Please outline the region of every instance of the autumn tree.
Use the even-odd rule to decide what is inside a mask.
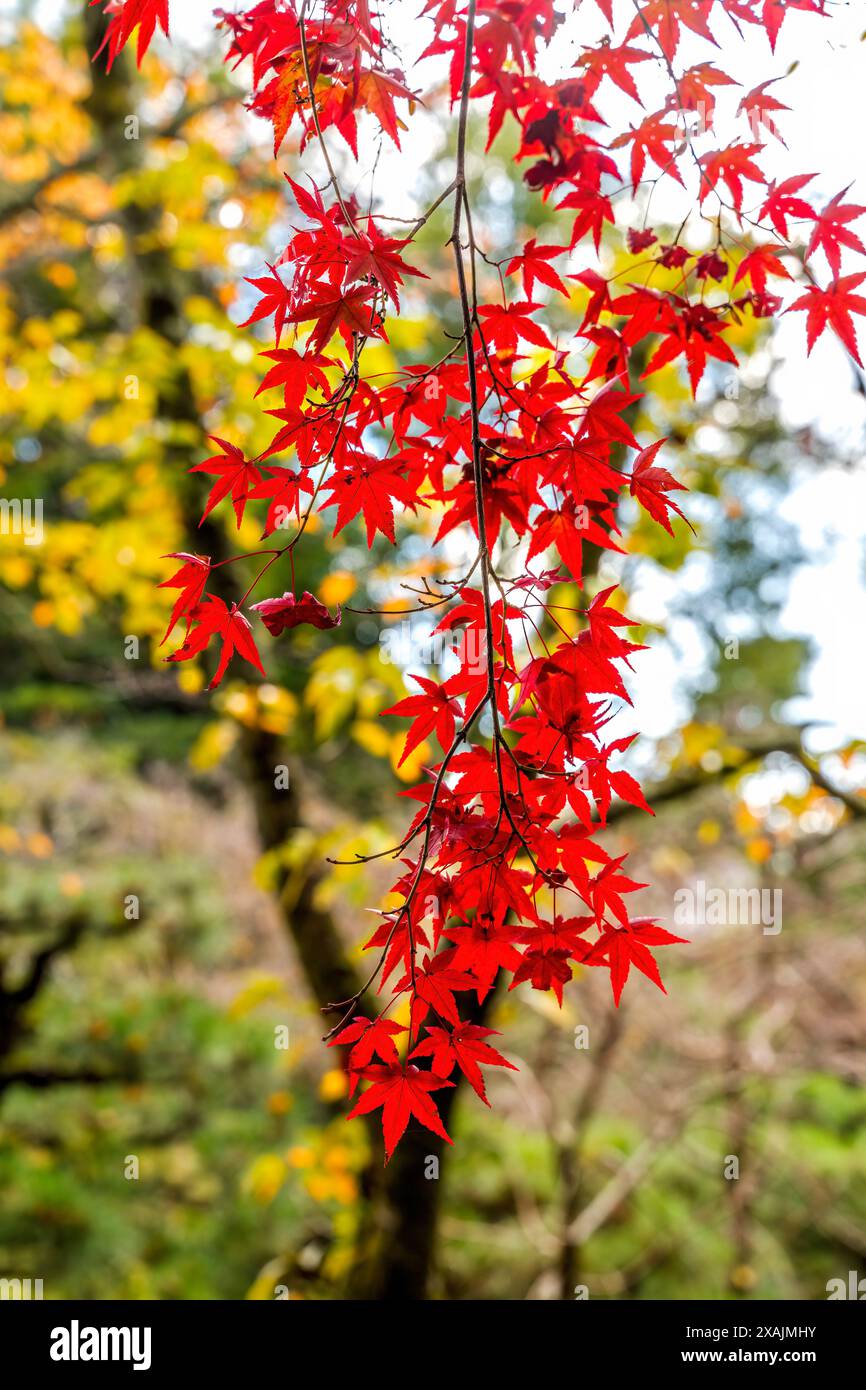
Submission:
[[[761,86],[716,113],[737,76],[716,65],[717,35],[727,24],[774,44],[789,10],[805,27],[825,12],[821,0],[788,5],[729,0],[598,7],[590,43],[584,6],[577,19],[578,54],[569,72],[541,78],[538,58],[556,46],[566,20],[550,5],[427,5],[428,54],[448,69],[448,87],[424,98],[453,110],[454,169],[424,212],[406,220],[391,191],[375,182],[363,200],[343,170],[378,141],[408,148],[419,94],[384,35],[387,18],[365,4],[260,5],[220,17],[231,65],[248,62],[251,110],[271,123],[292,199],[293,232],[278,256],[250,279],[249,331],[271,330],[258,392],[270,406],[251,439],[217,434],[183,486],[200,503],[201,549],[179,552],[161,580],[171,596],[172,665],[209,658],[216,687],[234,657],[262,675],[261,629],[283,646],[307,626],[326,634],[374,610],[327,604],[298,582],[302,554],[316,527],[332,522],[335,537],[357,521],[376,549],[394,545],[404,525],[434,516],[437,567],[397,599],[407,616],[432,617],[454,660],[445,680],[422,674],[383,713],[410,721],[397,765],[416,769],[416,813],[399,841],[380,856],[400,863],[391,899],[366,947],[372,954],[368,977],[354,981],[328,923],[309,904],[297,942],[320,1005],[331,1013],[329,1044],[343,1049],[358,1116],[382,1109],[386,1159],[417,1143],[401,1181],[415,1184],[426,1145],[446,1143],[450,1097],[461,1074],[485,1101],[484,1066],[510,1067],[486,1026],[485,1009],[498,983],[527,984],[560,999],[577,963],[607,971],[617,1004],[633,967],[662,987],[653,949],[680,939],[626,905],[640,887],[600,834],[623,805],[650,810],[625,760],[633,736],[611,737],[606,727],[629,698],[624,678],[639,650],[617,589],[594,582],[599,555],[622,551],[628,499],[669,535],[688,525],[688,502],[657,437],[637,438],[634,407],[662,369],[679,362],[695,394],[706,372],[736,370],[736,331],[781,313],[786,282],[799,282],[786,307],[806,314],[807,346],[830,329],[859,362],[852,315],[866,310],[858,273],[843,273],[842,256],[863,251],[851,224],[861,209],[839,196],[817,209],[803,175],[772,186],[762,172],[760,126],[771,139],[780,102]],[[475,105],[487,116],[487,148],[503,129],[514,133],[525,187],[559,229],[554,240],[499,245],[478,221],[468,163]],[[454,280],[442,354],[382,374],[374,360],[410,300],[446,265]],[[132,38],[140,58],[170,17],[164,0],[97,6],[109,23],[92,48],[112,71]],[[260,785],[270,753],[255,748],[264,839],[278,844],[292,818]],[[657,186],[683,188],[682,224],[660,236],[647,197]],[[161,286],[147,297],[148,326],[176,351],[175,304]],[[223,512],[238,530],[255,515],[266,545],[230,552],[213,520]],[[175,378],[164,404],[189,424],[187,381]],[[447,211],[451,223],[437,247],[423,242],[425,230]],[[151,231],[140,208],[130,209],[134,236]],[[637,124],[624,118],[615,87],[630,100]],[[320,184],[306,173],[313,157],[326,168]],[[680,52],[703,48],[703,60],[686,66]],[[603,236],[616,255],[615,269],[600,254]]]
[[[607,0],[598,5],[608,30],[552,85],[537,73],[539,46],[552,42],[564,19],[553,7],[427,5],[434,36],[424,54],[447,57],[458,134],[453,178],[428,211],[396,236],[381,225],[393,212],[360,204],[340,186],[327,141],[334,132],[358,155],[358,115],[366,114],[396,145],[418,96],[393,61],[378,17],[368,6],[341,1],[297,9],[266,3],[220,19],[230,35],[229,61],[252,60],[252,110],[273,123],[275,157],[293,124],[301,128],[300,150],[317,141],[331,178],[325,189],[286,175],[303,222],[267,274],[250,281],[260,296],[248,322],[274,321],[274,364],[263,387],[282,390],[281,423],[267,450],[250,459],[241,444],[216,438],[217,453],[192,469],[215,476],[202,517],[229,500],[240,524],[248,503],[268,498],[264,537],[275,534],[278,516],[298,518],[291,540],[261,552],[263,563],[239,602],[228,604],[215,590],[212,556],[187,554],[169,583],[179,591],[168,633],[184,618],[186,635],[168,660],[186,661],[219,644],[213,687],[236,654],[264,674],[250,620],[255,614],[274,638],[303,623],[335,628],[341,619],[308,593],[295,593],[294,554],[315,509],[337,508],[334,534],[363,514],[369,545],[379,533],[393,543],[399,509],[441,508],[437,542],[470,527],[478,545],[462,573],[425,586],[417,605],[441,610],[438,629],[459,632],[458,671],[442,683],[417,676],[418,689],[388,711],[411,719],[403,757],[431,736],[443,751],[413,795],[421,805],[393,856],[402,860],[392,907],[367,944],[377,963],[360,991],[329,1006],[342,1015],[329,1040],[347,1045],[352,1084],[370,1082],[351,1114],[382,1108],[387,1159],[413,1118],[449,1142],[434,1097],[458,1067],[485,1101],[481,1065],[508,1066],[483,1027],[460,1015],[459,994],[488,995],[501,971],[559,997],[576,961],[608,970],[616,1003],[633,966],[662,988],[652,948],[682,940],[625,905],[640,885],[597,842],[614,795],[649,810],[638,785],[619,763],[633,737],[605,739],[612,708],[628,698],[620,669],[638,649],[609,588],[583,607],[552,603],[549,592],[566,576],[582,590],[584,543],[619,550],[616,499],[626,488],[665,530],[686,514],[671,494],[683,488],[660,461],[663,438],[641,446],[624,415],[634,398],[628,360],[648,338],[653,345],[642,378],[683,357],[695,393],[710,360],[737,366],[725,334],[744,314],[766,319],[783,308],[768,282],[794,279],[782,256],[795,263],[807,286],[788,308],[807,312],[807,346],[831,328],[859,363],[852,314],[866,311],[858,289],[866,273],[841,274],[841,249],[864,250],[849,224],[863,210],[838,198],[817,212],[806,199],[807,174],[770,185],[759,165],[762,142],[737,135],[725,145],[715,129],[716,90],[737,80],[708,60],[677,71],[683,26],[715,48],[710,18],[764,29],[772,50],[790,6],[716,2],[635,4],[623,33]],[[449,199],[454,209],[450,235],[461,318],[447,356],[383,384],[364,374],[363,348],[381,337],[408,284],[427,273],[408,259],[413,238],[432,212]],[[507,116],[519,123],[525,183],[574,219],[566,242],[482,250],[474,224],[466,169],[469,105],[490,97],[488,148]],[[619,285],[589,265],[570,273],[590,290],[583,320],[557,342],[550,337],[539,290],[567,293],[554,263],[616,225],[614,198],[637,195],[649,168],[684,186],[715,235],[710,250],[696,251],[689,209],[674,239],[661,245],[646,216],[625,234],[633,259]],[[114,6],[105,42],[109,65],[137,27],[141,55],[158,24],[168,31],[167,4]],[[612,84],[645,109],[638,84],[651,77],[665,86],[659,109],[614,134],[596,105]],[[391,983],[391,1003],[409,995],[408,1025],[369,1011],[368,994]],[[780,105],[761,85],[739,103],[754,132]],[[283,595],[256,597],[280,566],[289,570]],[[498,273],[497,292],[488,296],[480,284],[481,261]],[[612,457],[617,444],[636,451],[628,470]],[[746,222],[765,238],[742,254]],[[832,278],[822,286],[810,267],[822,256]],[[558,611],[583,619],[575,636],[565,630]],[[677,273],[673,289],[652,282],[661,268]],[[823,14],[823,0],[806,0],[794,8]],[[796,228],[810,227],[808,246],[799,250]],[[294,453],[295,469],[275,461]]]

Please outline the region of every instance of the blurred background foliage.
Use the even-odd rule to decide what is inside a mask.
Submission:
[[[386,849],[406,814],[398,793],[432,754],[426,744],[398,770],[404,732],[377,714],[398,697],[433,624],[405,616],[407,590],[442,567],[430,546],[436,514],[405,518],[397,551],[313,521],[297,557],[297,587],[352,608],[335,634],[301,630],[267,649],[265,683],[233,676],[213,698],[203,693],[209,670],[165,667],[160,643],[173,595],[161,588],[171,550],[229,551],[220,523],[196,530],[204,491],[186,472],[215,432],[257,453],[273,431],[254,399],[268,363],[257,355],[243,280],[281,249],[294,212],[261,130],[250,124],[218,56],[158,47],[137,77],[122,60],[108,79],[91,68],[79,6],[46,33],[23,4],[6,8],[0,57],[0,357],[0,476],[3,498],[44,500],[45,543],[0,535],[0,764],[0,1276],[43,1278],[47,1298],[377,1297],[388,1250],[368,1251],[382,1158],[361,1126],[344,1124],[345,1084],[338,1057],[322,1048],[320,1002],[362,965],[369,907],[383,902],[387,868],[327,867],[326,860]],[[663,596],[664,625],[647,617],[641,639],[674,652],[688,717],[638,755],[659,811],[652,824],[620,807],[608,837],[650,884],[646,909],[670,919],[676,890],[701,878],[713,884],[784,889],[784,930],[699,929],[693,946],[666,953],[666,999],[640,978],[617,1013],[593,976],[569,987],[564,1008],[524,988],[498,1002],[494,1017],[521,1072],[490,1077],[492,1112],[460,1096],[456,1148],[438,1181],[415,1190],[434,1210],[435,1248],[419,1252],[416,1288],[442,1298],[570,1298],[584,1284],[592,1297],[823,1298],[826,1281],[866,1262],[866,1098],[863,1091],[865,747],[852,741],[814,755],[788,714],[813,656],[808,641],[781,630],[778,617],[803,553],[779,508],[802,472],[838,463],[827,440],[783,431],[773,391],[773,343],[750,324],[733,334],[744,367],[712,377],[695,404],[676,367],[655,376],[632,421],[638,434],[664,434],[698,534],[678,525],[675,538],[625,508],[628,554],[615,568],[598,556],[593,588],[621,573],[627,594]],[[443,353],[456,318],[444,210],[422,229],[417,263],[438,270],[364,359],[382,377]],[[561,239],[553,212],[523,188],[505,136],[473,170],[475,218],[489,252],[527,236]],[[417,179],[421,207],[449,182],[446,132]],[[553,328],[573,332],[587,292],[576,281],[572,302],[550,305]],[[412,1242],[412,1205],[404,1187],[388,1193]],[[259,525],[250,518],[231,543],[254,551]],[[272,789],[283,759],[292,771],[290,794]],[[740,1160],[739,1180],[724,1177],[731,1154]]]

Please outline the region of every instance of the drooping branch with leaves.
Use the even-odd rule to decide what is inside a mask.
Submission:
[[[482,1067],[512,1065],[490,1043],[491,1030],[467,1019],[469,999],[484,1000],[501,977],[561,996],[576,963],[607,970],[617,1004],[632,967],[663,988],[652,949],[682,940],[626,905],[639,885],[600,842],[614,799],[650,813],[638,783],[621,763],[635,735],[611,737],[610,722],[630,701],[623,677],[637,651],[615,585],[584,599],[587,552],[621,552],[620,501],[630,496],[670,533],[687,519],[672,494],[683,489],[660,459],[665,440],[639,441],[629,423],[637,382],[682,359],[694,394],[709,364],[738,365],[725,333],[744,319],[805,311],[808,349],[829,328],[860,363],[852,315],[866,313],[862,272],[843,274],[843,256],[865,251],[850,224],[865,210],[837,195],[820,211],[808,200],[809,175],[769,183],[760,158],[784,107],[765,81],[738,101],[726,144],[716,94],[737,80],[714,62],[722,25],[774,48],[790,10],[805,27],[826,16],[826,0],[595,0],[597,12],[563,13],[549,0],[429,0],[417,22],[431,30],[424,56],[448,70],[448,88],[424,99],[448,104],[457,127],[454,172],[424,214],[404,223],[376,182],[367,208],[341,184],[336,143],[358,160],[366,127],[401,148],[420,99],[385,33],[386,9],[362,0],[266,0],[216,17],[228,37],[227,62],[248,65],[251,111],[273,124],[275,159],[291,131],[300,137],[287,179],[299,222],[280,256],[250,283],[258,298],[247,324],[273,325],[262,390],[279,425],[267,450],[249,459],[241,441],[215,439],[216,453],[190,469],[214,479],[203,510],[262,508],[264,545],[254,556],[182,554],[165,585],[178,591],[167,636],[183,635],[168,661],[183,662],[218,647],[213,687],[236,655],[264,674],[253,627],[259,622],[275,640],[302,624],[334,629],[342,615],[295,586],[295,553],[314,514],[334,518],[333,535],[362,518],[370,548],[379,535],[396,545],[400,514],[434,513],[444,568],[465,536],[464,559],[449,576],[413,587],[409,607],[438,618],[437,631],[455,637],[456,670],[443,681],[414,676],[417,689],[384,713],[410,719],[403,759],[434,738],[442,752],[409,793],[418,810],[389,856],[399,862],[394,901],[367,943],[372,968],[354,997],[335,1001],[329,1044],[346,1047],[356,1116],[382,1109],[387,1157],[413,1118],[449,1142],[434,1096],[459,1068],[486,1102]],[[507,119],[517,125],[524,182],[560,215],[562,243],[494,246],[474,221],[467,149],[473,107],[488,112],[488,149]],[[366,369],[365,352],[401,313],[401,299],[435,268],[416,263],[412,244],[432,214],[449,203],[453,213],[445,258],[453,264],[460,323],[445,357],[382,375]],[[167,0],[111,0],[105,47],[109,64],[137,31],[138,57],[169,20]],[[662,243],[649,220],[657,185],[677,186],[686,210],[676,233]],[[255,557],[258,569],[238,603],[220,596],[216,570]],[[551,328],[551,302],[569,303],[578,285],[584,310],[563,334]],[[601,237],[626,244],[628,269],[606,276]],[[577,58],[554,79],[545,72],[570,35]],[[303,167],[306,148],[317,151],[328,177],[319,187]],[[626,123],[614,87],[630,102],[638,123]],[[704,49],[706,57],[685,67],[682,49]],[[408,999],[406,1025],[391,1016]]]

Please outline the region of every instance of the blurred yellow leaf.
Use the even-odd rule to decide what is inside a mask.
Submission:
[[[286,1164],[278,1154],[265,1154],[256,1159],[244,1178],[244,1187],[254,1198],[258,1202],[265,1205],[273,1201],[281,1189],[286,1177]]]
[[[319,1087],[320,1098],[329,1102],[334,1102],[343,1098],[347,1094],[348,1084],[345,1072],[340,1069],[333,1069],[328,1071],[322,1076]]]
[[[357,580],[354,575],[344,570],[336,570],[326,576],[320,585],[318,591],[318,596],[325,605],[329,607],[341,605],[346,602],[355,592],[357,588]]]

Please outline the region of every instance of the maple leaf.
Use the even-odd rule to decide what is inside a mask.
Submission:
[[[323,394],[327,394],[329,387],[325,369],[335,365],[334,360],[314,353],[300,353],[294,349],[277,349],[264,351],[261,355],[273,361],[274,365],[267,372],[256,392],[256,396],[267,390],[282,386],[284,391],[284,402],[287,407],[299,408],[311,387],[318,388]]]
[[[721,336],[727,326],[708,305],[682,303],[679,311],[665,331],[665,337],[653,354],[642,375],[646,377],[681,355],[685,355],[693,396],[702,378],[708,357],[737,366],[737,357]]]
[[[585,759],[584,768],[590,789],[595,800],[600,823],[606,824],[612,796],[614,792],[624,801],[650,814],[654,814],[645,799],[638,783],[630,774],[622,770],[611,771],[607,763],[612,754],[626,751],[634,740],[633,734],[613,741],[609,746],[601,748],[598,757],[590,756]]]
[[[457,951],[454,958],[454,969],[470,971],[476,978],[478,996],[481,1000],[492,987],[495,976],[500,968],[515,969],[519,964],[520,958],[513,944],[518,938],[517,928],[503,923],[497,924],[492,921],[489,914],[479,914],[470,926],[449,926],[446,930],[447,937],[457,943]]]
[[[768,274],[787,279],[792,278],[782,263],[778,260],[777,248],[772,245],[759,245],[750,250],[738,265],[733,281],[734,286],[747,276],[757,291],[764,293]]]
[[[841,200],[847,192],[847,188],[838,193],[815,218],[814,226],[805,254],[807,261],[818,248],[823,249],[833,277],[838,277],[841,267],[841,250],[842,246],[861,253],[866,252],[862,240],[845,225],[866,213],[866,207],[853,204],[843,204]]]
[[[179,662],[201,655],[215,636],[220,638],[222,643],[217,668],[207,689],[213,689],[221,682],[230,660],[236,652],[265,676],[248,620],[234,607],[229,609],[221,598],[209,594],[203,601],[195,606],[189,613],[191,627],[181,647],[165,659],[169,662]]]
[[[662,244],[657,260],[667,268],[680,268],[689,260],[690,254],[684,247],[674,244]]]
[[[648,947],[675,943],[688,944],[687,939],[681,938],[657,926],[652,919],[636,919],[618,929],[612,928],[605,932],[585,959],[586,963],[592,965],[604,960],[609,965],[614,1001],[618,1007],[632,964],[662,990],[666,994],[655,959]]]
[[[560,277],[548,262],[565,252],[565,248],[551,245],[537,245],[534,236],[525,245],[522,253],[512,259],[505,272],[508,277],[520,270],[522,276],[524,292],[530,301],[535,280],[558,291],[567,296],[568,292]]]
[[[581,330],[581,336],[595,344],[596,349],[584,381],[584,386],[600,378],[607,382],[615,378],[627,378],[630,347],[623,335],[617,330],[608,326],[588,327]]]
[[[500,1036],[495,1030],[468,1023],[461,1023],[450,1031],[437,1027],[427,1027],[427,1036],[411,1053],[412,1057],[430,1056],[432,1073],[444,1078],[450,1077],[456,1065],[462,1071],[481,1100],[489,1106],[480,1065],[492,1065],[519,1070],[483,1039],[491,1036]]]
[[[682,179],[674,157],[674,146],[682,143],[682,132],[675,123],[671,121],[667,112],[663,111],[646,118],[640,125],[621,135],[611,142],[611,148],[619,148],[631,142],[632,147],[630,170],[633,189],[636,190],[643,177],[647,158],[651,159],[659,168],[681,184]]]
[[[763,5],[761,21],[767,33],[772,51],[774,52],[782,24],[790,11],[797,9],[821,14],[826,0],[763,0]]]
[[[543,992],[553,991],[561,1008],[563,988],[572,978],[573,970],[568,953],[564,950],[540,948],[529,948],[523,955],[521,963],[514,973],[509,990],[513,989],[528,980],[533,989]]]
[[[571,959],[583,960],[591,947],[582,938],[584,932],[595,922],[592,916],[567,919],[557,916],[553,922],[544,922],[521,933],[520,939],[527,943],[528,948],[523,954],[520,965],[514,974],[509,990],[513,990],[525,981],[529,981],[533,989],[543,992],[552,990],[562,1008],[563,988],[572,977]]]
[[[279,277],[274,266],[269,265],[270,277],[246,278],[246,282],[259,291],[262,297],[248,318],[238,326],[244,328],[270,317],[274,317],[275,344],[278,348],[291,304],[291,292]]]
[[[377,320],[375,305],[375,292],[372,286],[360,285],[345,291],[324,290],[283,315],[285,322],[296,324],[315,320],[315,325],[310,335],[309,344],[313,350],[322,350],[338,330],[350,351],[354,336],[385,338],[384,328]]]
[[[383,129],[400,149],[399,128],[405,129],[403,122],[397,117],[394,103],[396,99],[403,99],[414,105],[416,97],[403,83],[401,73],[390,73],[382,71],[363,70],[357,80],[356,102],[376,117]]]
[[[504,122],[505,114],[510,113],[517,117],[519,108],[518,103],[523,83],[522,74],[506,71],[484,71],[474,86],[471,93],[474,98],[491,94],[493,98],[488,119],[488,132],[485,153],[489,151]]]
[[[612,541],[608,533],[594,519],[588,507],[576,503],[574,498],[568,496],[559,509],[544,509],[536,519],[527,561],[532,559],[552,544],[556,546],[562,560],[577,583],[583,585],[583,569],[582,546],[587,543],[614,550],[618,549]]]
[[[304,76],[297,62],[288,61],[261,95],[259,109],[261,114],[267,114],[273,125],[274,131],[273,152],[276,159],[294,118],[300,112],[298,93],[299,85]]]
[[[590,186],[578,187],[567,195],[557,206],[557,211],[564,209],[577,210],[578,214],[573,225],[569,246],[574,247],[587,233],[591,234],[596,251],[598,251],[605,222],[614,225],[615,221],[612,204],[608,198]]]
[[[717,191],[719,183],[724,182],[729,190],[734,208],[737,212],[741,212],[744,195],[743,180],[766,184],[767,180],[752,158],[764,148],[760,143],[735,144],[721,151],[714,151],[699,158],[702,174],[700,201],[701,205],[710,191]]]
[[[432,1009],[439,1017],[457,1026],[461,1022],[454,996],[456,992],[474,989],[477,981],[465,971],[458,971],[453,968],[454,948],[448,948],[431,955],[415,970],[414,983],[415,996],[412,1001],[411,1014],[412,1028],[417,1031]],[[407,972],[395,987],[398,992],[412,988],[412,974]],[[443,921],[446,911],[437,898]]]
[[[779,184],[772,183],[768,186],[767,195],[759,213],[760,220],[768,217],[775,230],[784,238],[788,237],[787,218],[804,219],[812,219],[816,215],[812,207],[803,199],[796,195],[816,176],[813,174],[792,176]]]
[[[523,339],[537,346],[550,349],[553,345],[542,329],[529,316],[543,306],[539,303],[523,301],[508,305],[482,305],[479,312],[483,320],[486,339],[491,345],[513,351],[517,348],[518,339]]]
[[[248,461],[240,448],[212,434],[211,439],[220,446],[222,453],[192,466],[189,472],[201,472],[217,475],[217,482],[213,484],[203,513],[199,523],[201,525],[219,502],[230,494],[239,530],[251,488],[261,482],[261,475],[255,463]]]
[[[627,33],[627,38],[650,34],[656,38],[666,58],[671,61],[675,57],[681,35],[680,24],[682,23],[694,33],[708,40],[716,46],[707,21],[715,0],[649,0],[638,8],[638,12]]]
[[[447,693],[447,687],[425,677],[412,674],[412,678],[421,688],[422,694],[407,697],[381,712],[385,715],[414,716],[414,723],[408,733],[398,767],[402,765],[410,753],[434,730],[443,750],[447,751],[452,745],[455,735],[455,716],[460,717],[460,704]]]
[[[630,253],[636,254],[654,244],[657,240],[657,236],[651,228],[639,229],[629,228],[627,232],[627,243]]]
[[[264,465],[260,472],[269,476],[263,477],[251,487],[246,500],[268,500],[269,506],[263,536],[267,536],[284,527],[292,514],[299,518],[301,493],[313,495],[313,486],[307,475],[283,468]]]
[[[395,545],[393,501],[397,500],[414,509],[418,501],[416,490],[410,481],[403,477],[404,464],[397,458],[374,459],[367,456],[358,456],[353,465],[334,473],[326,482],[332,492],[322,508],[337,505],[338,511],[334,532],[336,536],[358,513],[363,513],[366,526],[368,547],[372,545],[377,530]]]
[[[286,174],[285,176],[301,212],[323,230],[327,228],[332,219],[332,214],[325,206],[322,196],[322,190],[310,179],[311,189],[306,188]]]
[[[397,1035],[409,1031],[406,1027],[379,1015],[374,1021],[358,1015],[328,1042],[327,1046],[352,1046],[347,1061],[350,1074],[350,1096],[354,1094],[360,1079],[359,1073],[371,1063],[374,1056],[379,1056],[386,1065],[399,1065],[399,1055],[394,1040]]]
[[[158,587],[176,588],[182,591],[175,603],[171,613],[168,627],[160,645],[165,643],[182,615],[191,611],[199,602],[209,577],[211,562],[210,557],[182,552],[176,552],[164,557],[183,561],[181,568],[171,577],[161,582]]]
[[[346,257],[346,276],[348,280],[356,280],[371,276],[381,285],[399,310],[399,288],[403,283],[403,275],[409,275],[420,278],[430,279],[425,273],[407,264],[400,257],[399,252],[411,243],[411,238],[398,239],[383,237],[370,218],[366,230],[342,241],[341,248]]]
[[[612,585],[596,594],[586,611],[586,615],[593,644],[599,652],[607,656],[626,659],[630,653],[642,648],[620,637],[614,630],[614,628],[636,626],[636,622],[606,602],[616,590],[616,586]]]
[[[743,97],[737,110],[737,116],[745,115],[749,123],[753,136],[758,137],[760,126],[764,125],[768,132],[785,144],[777,129],[771,113],[790,110],[790,108],[768,93],[766,89],[781,79],[775,78],[761,83]]]
[[[435,632],[445,631],[466,623],[467,634],[472,634],[472,642],[477,660],[485,653],[487,633],[486,611],[482,593],[474,589],[462,588],[457,592],[461,602],[447,612],[436,627]],[[505,605],[500,598],[491,608],[494,649],[504,655],[509,664],[513,664],[514,657],[512,641],[507,624],[521,619],[520,610],[512,605]]]
[[[626,44],[615,46],[611,44],[609,38],[605,37],[596,49],[585,49],[577,65],[583,68],[596,87],[605,76],[624,92],[640,104],[640,96],[627,66],[651,60],[653,54]]]
[[[823,289],[817,286],[808,286],[805,294],[789,307],[788,311],[807,311],[807,354],[811,352],[817,339],[828,326],[835,332],[856,362],[862,367],[852,313],[866,314],[866,298],[853,292],[866,278],[866,272],[844,276]]]
[[[364,1069],[363,1075],[372,1083],[349,1114],[347,1120],[370,1113],[381,1106],[385,1147],[385,1161],[387,1165],[412,1116],[449,1144],[453,1142],[444,1127],[435,1104],[430,1098],[430,1091],[454,1085],[430,1071],[422,1071],[408,1063],[405,1068],[398,1063],[389,1065],[372,1065]]]
[[[695,263],[694,271],[695,277],[702,280],[711,279],[720,282],[726,278],[728,271],[728,263],[715,249],[698,257]]]
[[[703,128],[709,125],[715,109],[716,101],[712,88],[724,85],[740,85],[729,75],[719,70],[709,63],[704,62],[688,68],[678,79],[676,89],[668,98],[668,105],[670,110],[695,111],[700,113]]]
[[[668,471],[654,465],[654,460],[660,449],[668,441],[664,438],[642,450],[635,459],[630,480],[629,491],[651,515],[657,521],[673,536],[673,530],[668,514],[669,509],[687,521],[680,507],[665,494],[674,490],[686,490],[683,484],[678,483]]]
[[[631,393],[622,389],[615,383],[611,382],[604,385],[592,398],[585,407],[581,427],[581,435],[592,437],[599,436],[605,440],[617,441],[631,447],[637,447],[637,441],[627,420],[622,417],[629,407],[641,399],[640,393]]]
[[[341,613],[339,608],[333,617],[324,604],[306,590],[298,600],[293,593],[286,593],[281,597],[270,598],[251,605],[251,610],[257,613],[272,636],[279,636],[284,630],[307,624],[324,631],[341,625]]]
[[[91,6],[102,3],[111,18],[101,45],[94,57],[102,53],[103,49],[108,48],[106,67],[109,72],[115,60],[137,27],[138,31],[137,50],[137,63],[139,67],[153,37],[157,24],[165,34],[169,35],[169,0],[123,0],[122,5],[118,5],[117,0],[89,0]]]

